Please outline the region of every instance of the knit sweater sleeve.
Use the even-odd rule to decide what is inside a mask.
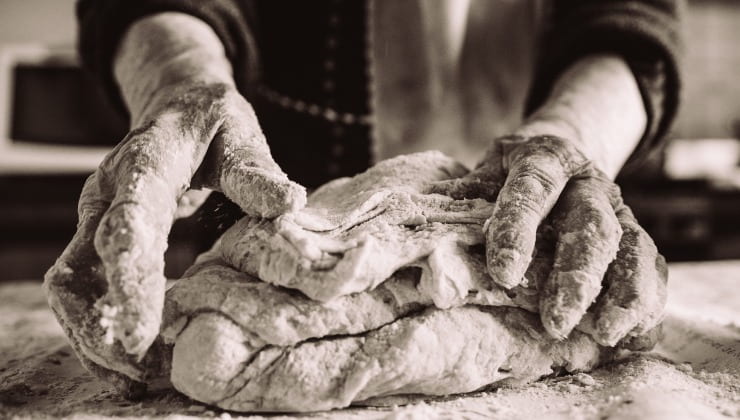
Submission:
[[[633,163],[645,155],[664,138],[676,114],[679,102],[681,82],[680,67],[680,16],[684,4],[679,0],[552,0],[547,13],[547,26],[543,32],[537,71],[527,102],[527,113],[531,113],[545,101],[558,76],[570,65],[585,55],[600,53],[616,53],[623,57],[635,76],[644,104],[647,115],[647,127],[641,140],[628,162]]]
[[[91,72],[100,83],[113,103],[120,109],[126,111],[113,75],[112,66],[118,44],[130,25],[140,18],[162,12],[179,12],[189,14],[202,20],[211,26],[222,42],[226,53],[233,66],[237,84],[243,88],[256,77],[259,67],[257,47],[252,33],[249,28],[253,25],[254,16],[250,2],[235,0],[78,0],[76,8],[79,29],[78,42],[78,50],[84,67]]]

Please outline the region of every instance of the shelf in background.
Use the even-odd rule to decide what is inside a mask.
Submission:
[[[5,146],[0,147],[0,175],[12,175],[27,174],[31,175],[46,174],[52,175],[59,174],[87,175],[93,172],[111,149],[112,147],[60,146],[26,143],[14,143],[7,141]]]

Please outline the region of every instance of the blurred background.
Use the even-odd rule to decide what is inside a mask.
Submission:
[[[108,149],[117,143],[126,133],[126,121],[106,102],[86,75],[79,69],[74,51],[75,36],[74,0],[0,0],[0,280],[23,279],[40,279],[73,235],[77,219],[76,203],[85,178],[92,172]],[[681,113],[664,148],[655,151],[640,169],[619,178],[625,199],[669,261],[695,261],[740,258],[740,80],[740,0],[694,0],[689,2],[686,24],[685,88]],[[167,276],[179,276],[197,254],[198,223],[191,217],[180,221],[174,226],[167,257]]]

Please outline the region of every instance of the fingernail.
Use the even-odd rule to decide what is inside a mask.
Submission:
[[[624,309],[619,307],[611,307],[603,310],[596,322],[596,329],[597,333],[594,339],[600,344],[606,346],[614,346],[631,331],[636,322],[633,321],[630,311]]]
[[[557,339],[562,339],[566,338],[579,322],[585,311],[580,308],[573,308],[568,305],[563,303],[564,299],[557,299],[553,302],[543,302],[541,313],[542,322],[544,327],[551,336]]]
[[[564,311],[563,313],[555,314],[543,311],[541,315],[541,319],[544,327],[550,336],[558,340],[564,340],[572,330],[577,322],[573,322],[574,317],[572,311]]]
[[[520,269],[523,264],[522,254],[515,250],[511,249],[501,248],[489,254],[487,267],[490,275],[495,283],[506,288],[511,288],[520,284],[523,276]]]
[[[552,274],[542,292],[541,303],[541,311],[544,326],[553,337],[565,337],[571,332],[584,316],[601,289],[601,283],[590,274],[579,270],[558,272]]]

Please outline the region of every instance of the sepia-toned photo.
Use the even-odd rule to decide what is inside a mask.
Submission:
[[[0,419],[166,419],[691,419],[740,418],[740,1],[727,0],[0,0]]]

